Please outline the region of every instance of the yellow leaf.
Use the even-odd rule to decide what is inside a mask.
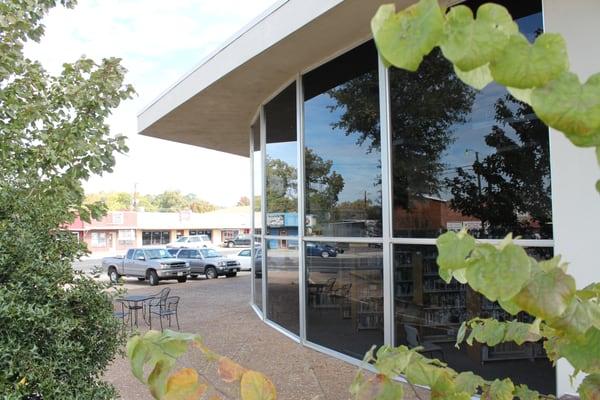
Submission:
[[[218,373],[221,379],[225,382],[230,383],[239,380],[242,376],[247,370],[227,357],[220,357],[218,364]]]
[[[241,396],[242,400],[276,400],[276,391],[272,382],[262,374],[259,372],[250,370],[244,373],[241,379]]]
[[[166,392],[163,398],[165,400],[199,400],[207,389],[207,385],[200,382],[199,381],[197,372],[193,369],[189,368],[184,368],[169,376],[166,386]]]

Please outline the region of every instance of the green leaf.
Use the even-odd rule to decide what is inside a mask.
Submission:
[[[531,105],[532,100],[531,99],[532,89],[521,89],[509,87],[507,87],[508,92],[515,98],[520,101],[529,105]]]
[[[518,346],[526,342],[534,342],[540,340],[541,336],[531,324],[519,322],[516,319],[506,323],[506,333],[503,342],[514,341]]]
[[[372,21],[373,35],[376,45],[383,58],[396,67],[412,71],[417,70],[424,56],[428,54],[438,43],[441,37],[444,18],[437,0],[420,0],[419,2],[396,14],[390,14],[391,8],[380,9]]]
[[[567,332],[572,335],[583,335],[588,329],[592,327],[594,318],[593,311],[593,306],[598,307],[598,304],[593,304],[587,301],[582,301],[574,297],[563,314],[557,319],[549,323],[552,328],[559,329]]]
[[[482,244],[476,247],[471,256],[466,273],[467,279],[471,287],[484,295],[491,301],[511,299],[520,291],[530,278],[530,259],[522,247],[510,243],[500,250],[489,244]]]
[[[600,400],[600,374],[591,374],[586,377],[578,388],[578,392],[582,400]]]
[[[554,269],[547,272],[541,271],[533,275],[531,280],[513,300],[519,306],[530,314],[545,319],[554,319],[560,316],[566,309],[574,295],[576,290],[574,279],[569,275],[565,274],[561,269]]]
[[[165,394],[162,400],[199,400],[208,387],[206,384],[204,384],[199,381],[198,373],[194,370],[189,368],[183,368],[170,376],[167,381]]]
[[[374,365],[380,374],[384,375],[392,379],[403,373],[411,360],[413,352],[405,346],[400,346],[396,348],[388,346],[382,346],[377,352],[377,359]]]
[[[435,384],[437,380],[444,374],[442,369],[430,363],[427,359],[420,358],[414,360],[406,370],[405,375],[408,381],[413,384],[431,387]]]
[[[505,379],[501,381],[497,379],[493,381],[488,390],[486,398],[492,400],[512,400],[513,398],[514,385],[509,379]]]
[[[480,343],[484,343],[492,347],[502,342],[505,335],[505,326],[497,320],[493,319],[488,319],[474,326],[474,338]]]
[[[174,364],[174,360],[159,359],[154,366],[148,377],[147,383],[151,393],[155,399],[162,399],[165,394],[167,389],[166,384],[170,371]]]
[[[467,393],[470,395],[476,393],[479,388],[485,383],[484,379],[476,375],[469,371],[470,372],[463,372],[459,373],[455,380],[456,390]]]
[[[488,3],[479,7],[475,20],[472,12],[468,7],[461,5],[452,7],[446,17],[440,46],[444,56],[452,62],[462,71],[469,71],[487,64],[496,58],[507,44],[511,35],[518,32],[518,28],[506,8],[495,4]]]
[[[527,386],[523,385],[517,385],[515,389],[514,395],[520,399],[518,400],[539,400],[540,396],[539,392],[529,389]]]
[[[469,85],[478,90],[481,90],[494,80],[493,79],[488,63],[479,67],[473,69],[469,71],[464,71],[460,69],[455,65],[454,67],[454,71],[459,78],[465,83]]]
[[[450,231],[443,234],[437,238],[436,243],[438,253],[437,262],[440,268],[440,269],[453,270],[464,268],[467,266],[466,259],[475,246],[475,239],[463,230],[457,233]]]
[[[577,76],[571,72],[566,72],[544,86],[533,90],[532,95],[532,106],[537,116],[546,124],[564,133],[577,145],[600,145],[600,73],[591,76],[585,84],[581,85]]]
[[[553,33],[542,33],[532,45],[523,34],[511,34],[508,44],[490,65],[491,74],[496,81],[505,86],[521,89],[539,87],[558,77],[561,73],[568,71],[569,65],[566,44],[561,35]]]
[[[560,337],[552,338],[544,342],[544,347],[549,354],[557,354],[567,359],[575,369],[588,373],[600,373],[600,330],[593,327],[588,330],[583,337],[574,338],[572,337]]]
[[[507,300],[503,300],[499,299],[498,302],[501,307],[511,315],[515,315],[522,311],[520,307],[511,299]]]
[[[457,348],[459,348],[459,345],[464,341],[467,330],[467,325],[466,321],[463,321],[460,326],[458,331],[455,346]]]

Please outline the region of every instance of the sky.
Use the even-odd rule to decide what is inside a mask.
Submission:
[[[275,0],[230,0],[226,2],[210,0],[81,0],[74,9],[54,8],[44,20],[47,32],[39,44],[29,44],[26,48],[27,56],[40,61],[50,73],[59,74],[63,62],[72,62],[84,55],[99,61],[106,57],[121,57],[123,66],[129,70],[125,81],[135,87],[137,96],[121,105],[108,120],[112,134],[123,134],[128,137],[129,154],[117,157],[117,163],[113,173],[90,179],[84,186],[87,193],[118,191],[132,192],[136,186],[138,193],[155,194],[168,190],[179,190],[185,194],[196,193],[199,197],[221,206],[233,206],[241,196],[250,196],[249,159],[200,148],[137,135],[137,114],[177,80],[191,70],[220,45],[271,6]]]

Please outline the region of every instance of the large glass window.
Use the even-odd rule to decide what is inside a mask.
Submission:
[[[264,106],[266,128],[266,234],[283,236],[288,235],[297,236],[298,232],[297,169],[296,101],[296,86],[294,82]]]
[[[307,339],[312,342],[361,359],[372,345],[383,345],[383,253],[381,247],[355,243],[337,243],[307,242],[305,247],[307,276]]]
[[[487,300],[467,287],[454,280],[447,284],[438,276],[438,267],[436,262],[437,250],[434,245],[394,245],[394,302],[395,324],[395,345],[405,344],[410,347],[422,346],[425,356],[441,359],[459,371],[472,371],[492,380],[499,377],[509,377],[515,382],[525,384],[543,393],[551,393],[555,392],[554,370],[543,349],[542,342],[526,344],[519,346],[512,342],[490,347],[476,343],[472,346],[462,345],[459,350],[454,346],[458,329],[463,321],[476,317],[495,318],[501,321],[516,319],[523,322],[533,322],[533,318],[523,312],[513,318],[497,304]],[[527,248],[528,253],[534,258],[545,259],[552,257],[552,248]]]
[[[436,50],[426,57],[418,71],[414,73],[390,68],[390,100],[392,131],[393,230],[396,237],[436,237],[445,231],[466,228],[475,236],[483,238],[501,238],[510,232],[528,239],[552,238],[552,225],[548,129],[535,115],[530,106],[515,99],[502,86],[491,84],[481,91],[476,91],[461,82],[456,76],[450,63]],[[539,4],[537,10],[531,11],[531,4],[508,7],[512,14],[516,16],[520,28],[532,41],[542,30],[541,5],[536,1],[523,3]]]
[[[260,119],[259,117],[251,127],[252,143],[253,177],[252,186],[253,184],[253,197],[252,201],[254,217],[253,218],[253,231],[256,236],[253,236],[252,245],[255,250],[252,262],[254,293],[254,304],[262,310],[262,255],[260,251],[262,227],[261,207],[262,195],[262,159],[260,133]]]
[[[305,147],[305,173],[306,235],[343,237],[362,236],[381,236],[381,174],[377,55],[374,44],[370,41],[305,75],[303,79],[305,99],[304,107]]]
[[[170,241],[170,231],[142,231],[142,245],[159,245],[168,244]]]
[[[298,245],[297,240],[287,241],[283,246],[281,240],[267,239],[267,297],[268,301],[267,318],[295,334],[299,335],[299,298]]]

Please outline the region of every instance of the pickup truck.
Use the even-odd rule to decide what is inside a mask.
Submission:
[[[251,236],[249,235],[238,235],[234,238],[226,241],[225,245],[230,248],[238,246],[245,246],[249,247],[251,244]]]
[[[194,249],[182,248],[180,249],[168,249],[169,253],[175,258],[184,261],[190,265],[190,273],[191,277],[195,278],[199,275],[205,275],[207,279],[214,279],[220,276],[235,277],[241,269],[240,262],[236,260],[232,260],[224,257],[216,251],[212,249]]]
[[[136,277],[141,281],[146,280],[153,286],[158,285],[160,280],[176,279],[181,283],[186,282],[187,276],[190,272],[189,264],[185,261],[174,259],[166,249],[162,248],[132,248],[127,251],[125,257],[107,257],[102,259],[102,264],[103,268],[108,274],[111,281],[115,284],[121,276]]]

